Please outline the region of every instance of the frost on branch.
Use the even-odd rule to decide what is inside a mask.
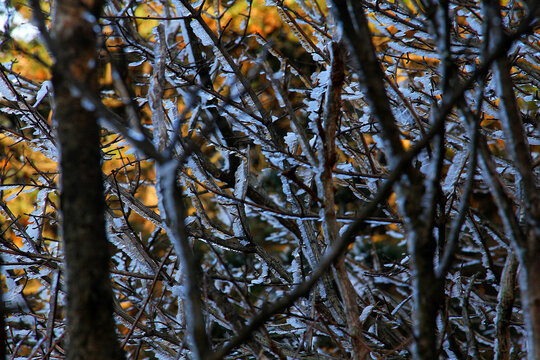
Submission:
[[[488,27],[485,2],[451,1],[448,6],[400,1],[199,1],[179,0],[155,2],[105,0],[103,16],[98,19],[101,45],[98,58],[92,64],[99,72],[100,97],[89,97],[82,83],[71,86],[84,108],[100,118],[102,166],[117,334],[129,358],[242,358],[412,358],[423,341],[414,335],[430,333],[438,355],[444,358],[525,356],[530,309],[509,296],[509,287],[531,290],[516,279],[513,255],[522,267],[535,265],[524,256],[525,235],[535,231],[535,206],[527,199],[538,192],[539,145],[538,116],[539,58],[530,10],[518,3],[500,7],[502,34]],[[8,350],[15,357],[65,357],[65,294],[64,253],[58,230],[58,140],[55,134],[55,105],[47,55],[39,38],[26,43],[4,26],[0,72],[1,179],[0,217]],[[373,97],[373,73],[363,71],[360,48],[367,50],[373,45],[380,96]],[[343,46],[343,83],[336,87],[333,45]],[[301,296],[298,291],[332,254],[329,266]],[[347,39],[358,31],[358,8],[366,15],[368,35]],[[339,9],[338,3],[347,3],[349,17],[330,12]],[[427,321],[422,322],[422,310],[435,303]],[[423,284],[435,289],[433,293],[421,292]],[[46,27],[53,19],[45,12]],[[508,128],[516,122],[522,129]]]

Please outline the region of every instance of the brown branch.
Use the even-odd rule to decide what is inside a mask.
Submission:
[[[516,276],[518,268],[518,260],[514,253],[510,251],[507,256],[501,279],[499,292],[497,297],[498,301],[496,311],[497,309],[497,315],[495,345],[495,353],[494,360],[509,360],[510,356],[510,350],[511,346],[510,341],[510,325],[515,298]]]

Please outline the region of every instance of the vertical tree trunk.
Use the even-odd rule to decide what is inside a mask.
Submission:
[[[528,351],[528,359],[540,359],[540,264],[538,260],[540,253],[539,241],[540,237],[540,189],[538,185],[538,177],[534,170],[533,162],[523,122],[514,89],[514,83],[511,75],[512,65],[506,57],[500,57],[494,62],[493,72],[497,87],[497,93],[500,98],[499,111],[499,116],[505,136],[505,144],[507,153],[512,160],[516,170],[516,186],[520,191],[521,228],[524,232],[513,242],[523,266],[520,279],[520,284],[524,308],[524,320],[527,327],[528,339],[527,345]],[[484,0],[482,5],[487,23],[487,34],[490,38],[489,48],[494,51],[508,40],[504,32],[504,25],[499,1],[493,0]],[[538,14],[538,6],[531,6],[531,11]],[[507,231],[512,230],[507,227]]]
[[[534,257],[528,254],[522,254],[521,258],[524,264],[520,278],[521,294],[523,299],[525,316],[524,317],[528,337],[527,342],[528,359],[540,359],[540,263],[538,260],[538,246],[535,246]],[[538,239],[527,239],[533,241],[538,241]]]
[[[98,85],[96,66],[96,21],[102,5],[96,1],[58,0],[53,33],[55,63],[53,67],[53,81],[56,101],[55,114],[60,151],[62,230],[65,252],[68,294],[68,330],[69,338],[68,359],[122,359],[123,355],[117,342],[113,317],[112,291],[109,273],[109,252],[105,229],[102,175],[100,160],[100,130],[95,115],[82,106],[74,80],[84,84],[97,95]]]
[[[405,170],[397,189],[398,196],[406,200],[402,202],[401,210],[405,218],[404,222],[408,233],[407,238],[412,276],[413,322],[414,342],[412,348],[413,359],[429,360],[438,359],[436,319],[441,306],[444,293],[443,282],[436,278],[433,265],[436,243],[432,233],[433,221],[429,221],[430,213],[426,219],[424,206],[426,195],[426,188],[423,177],[416,169],[409,165]],[[392,112],[384,81],[385,76],[373,45],[367,19],[361,3],[355,0],[333,0],[332,5],[345,37],[348,41],[352,57],[355,60],[359,76],[366,90],[366,97],[374,118],[379,124],[387,148],[385,150],[390,163],[397,163],[405,151],[400,139],[399,128]]]

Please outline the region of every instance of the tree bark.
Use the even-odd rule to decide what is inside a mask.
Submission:
[[[404,223],[408,231],[407,238],[412,276],[413,320],[414,342],[412,348],[413,359],[421,360],[436,359],[438,355],[436,318],[442,303],[444,292],[443,282],[436,278],[433,265],[436,244],[432,230],[433,221],[426,221],[424,205],[426,194],[425,180],[418,170],[408,164],[404,170],[396,191],[403,200],[401,210],[404,215]],[[332,5],[345,39],[348,43],[361,82],[365,89],[365,94],[373,116],[380,126],[385,145],[385,151],[390,163],[395,166],[400,160],[405,152],[400,137],[398,125],[392,112],[384,81],[385,76],[373,45],[367,19],[361,3],[353,0],[333,0]]]
[[[100,161],[100,131],[95,114],[88,110],[90,106],[83,107],[84,100],[77,97],[79,93],[73,81],[85,84],[94,94],[98,92],[96,33],[97,20],[102,4],[95,1],[58,0],[53,27],[53,54],[56,60],[53,69],[53,82],[55,94],[55,115],[60,152],[62,229],[67,277],[67,308],[69,343],[68,348],[68,359],[122,359],[123,355],[116,338],[113,310],[111,281],[109,275],[109,254],[104,215],[105,206],[102,173]]]
[[[528,359],[540,359],[540,264],[538,260],[540,253],[540,226],[538,220],[540,216],[540,189],[537,184],[537,176],[535,172],[528,142],[514,90],[513,80],[511,74],[511,64],[506,57],[500,57],[495,62],[493,68],[494,78],[497,84],[497,93],[500,98],[499,113],[500,119],[505,136],[505,144],[507,153],[512,160],[516,170],[516,176],[515,183],[520,192],[520,223],[524,240],[514,242],[520,261],[524,268],[521,273],[521,290],[524,307],[524,319],[527,327],[528,339],[527,345],[528,353]],[[504,32],[504,25],[499,2],[494,0],[484,0],[483,9],[487,23],[487,34],[490,38],[489,47],[493,52],[508,40]],[[537,14],[538,5],[533,5],[530,10]]]

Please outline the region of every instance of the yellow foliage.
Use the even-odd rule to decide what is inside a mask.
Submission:
[[[43,286],[39,280],[37,279],[30,279],[26,284],[23,290],[23,294],[25,295],[29,295],[35,293]]]

